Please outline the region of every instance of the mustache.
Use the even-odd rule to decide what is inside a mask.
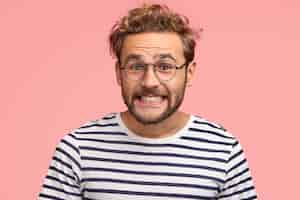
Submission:
[[[140,96],[145,96],[149,95],[158,96],[165,96],[169,95],[167,93],[157,89],[153,88],[146,88],[142,89],[138,91],[134,94],[135,97]]]

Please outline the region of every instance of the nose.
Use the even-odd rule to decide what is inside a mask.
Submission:
[[[154,88],[159,86],[160,84],[160,82],[156,74],[152,65],[151,65],[152,67],[151,68],[149,64],[147,68],[145,71],[141,81],[142,86],[148,88]]]

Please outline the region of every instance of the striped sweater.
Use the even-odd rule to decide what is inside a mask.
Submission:
[[[57,145],[53,157],[38,198],[40,200],[152,200],[211,200],[215,199],[230,200],[251,200],[257,198],[247,161],[240,144],[234,136],[218,125],[198,116],[192,115],[185,127],[172,136],[158,139],[141,137],[130,131],[121,120],[120,113],[112,113],[100,119],[89,122],[65,135]]]

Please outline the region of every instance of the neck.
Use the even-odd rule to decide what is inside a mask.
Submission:
[[[146,125],[139,122],[128,112],[130,111],[126,111],[121,113],[121,117],[124,123],[127,127],[129,129],[136,134],[143,137],[150,138],[161,138],[170,136],[174,134],[179,130],[185,126],[189,118],[189,115],[183,112],[178,111],[172,115],[168,118],[161,122],[156,124],[152,124]]]

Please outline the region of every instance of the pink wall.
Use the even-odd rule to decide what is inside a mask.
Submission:
[[[2,200],[35,199],[46,172],[56,144],[60,138],[70,130],[89,120],[99,118],[108,112],[124,110],[119,90],[114,78],[113,63],[108,51],[107,36],[110,28],[117,18],[125,14],[127,9],[139,5],[143,1],[84,1],[33,1],[1,0],[0,5],[0,29],[1,105],[1,135],[0,196]],[[239,138],[244,148],[250,164],[260,199],[265,200],[294,199],[298,196],[299,178],[299,141],[300,137],[299,116],[300,28],[300,2],[295,0],[262,0],[242,1],[238,0],[218,1],[170,1],[163,1],[178,11],[190,17],[192,24],[196,27],[204,27],[205,30],[197,52],[198,71],[192,87],[188,89],[184,105],[185,110],[222,124]]]

